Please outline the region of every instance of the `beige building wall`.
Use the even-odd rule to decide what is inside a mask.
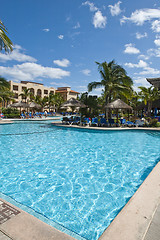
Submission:
[[[23,94],[23,89],[25,89],[26,88],[31,90],[31,91],[34,95],[34,96],[38,95],[42,97],[43,99],[45,96],[49,96],[50,93],[55,94],[56,89],[51,87],[49,88],[50,87],[45,87],[43,84],[39,83],[32,82],[26,81],[22,81],[19,83],[11,81],[10,80],[11,92],[12,90],[15,94],[14,98],[17,102],[22,100],[22,98],[23,97],[19,96],[22,92]]]
[[[58,88],[57,88],[56,92],[61,94],[66,102],[68,100],[71,98],[73,98],[77,99],[79,92],[77,92],[70,89],[72,88],[68,87],[60,87]]]

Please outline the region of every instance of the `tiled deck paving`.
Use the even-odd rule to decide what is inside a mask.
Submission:
[[[0,231],[0,240],[13,240],[13,239],[9,237]]]
[[[160,204],[159,204],[157,209],[154,215],[150,225],[146,234],[144,238],[144,240],[160,240]]]

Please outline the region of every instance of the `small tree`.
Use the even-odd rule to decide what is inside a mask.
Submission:
[[[61,106],[64,101],[64,99],[60,93],[55,93],[54,98],[54,103],[57,109],[58,112]]]
[[[30,91],[31,90],[26,88],[24,89],[23,89],[21,94],[18,95],[22,97],[23,100],[24,98],[26,104],[27,101],[27,98],[33,95]]]
[[[148,88],[144,87],[143,88],[142,86],[138,88],[141,89],[141,92],[139,93],[141,97],[144,102],[145,105],[148,105],[148,110],[147,108],[148,116],[149,118],[151,115],[152,105],[153,101],[154,101],[160,98],[160,91],[156,88],[152,87],[152,86]]]

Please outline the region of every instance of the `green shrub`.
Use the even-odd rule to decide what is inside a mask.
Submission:
[[[10,108],[4,108],[3,107],[2,112],[4,115],[4,117],[9,118],[19,118],[20,116],[20,111],[18,109]]]
[[[152,127],[157,127],[158,125],[158,120],[156,119],[151,119],[149,123],[149,126]]]
[[[10,114],[5,114],[4,116],[7,118],[19,118],[21,116],[18,114],[12,113]]]

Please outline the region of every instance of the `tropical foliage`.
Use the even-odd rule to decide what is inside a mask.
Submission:
[[[26,100],[25,101],[26,104],[28,97],[30,97],[28,98],[32,97],[33,94],[31,93],[30,89],[25,88],[23,89],[21,94],[18,95],[22,97],[22,99]]]
[[[81,94],[79,98],[80,101],[84,103],[87,107],[82,109],[81,110],[82,114],[87,116],[90,117],[98,114],[99,107],[98,104],[98,98],[96,96],[92,96],[87,93],[89,92],[85,92]]]
[[[158,89],[151,86],[151,87],[148,88],[144,87],[139,87],[140,91],[141,90],[139,94],[139,95],[144,102],[145,105],[147,105],[147,108],[148,116],[152,115],[151,114],[153,100],[154,101],[158,99],[160,99],[160,91]]]
[[[127,100],[133,90],[132,89],[133,82],[131,78],[128,76],[127,75],[125,70],[121,66],[116,64],[114,60],[112,60],[112,61],[108,63],[106,62],[100,63],[96,62],[96,63],[98,66],[98,70],[100,74],[101,80],[97,82],[95,81],[88,84],[88,90],[89,92],[93,90],[94,89],[102,87],[103,89],[103,95],[105,99],[105,102],[106,104],[110,102],[116,98],[121,98],[121,99],[126,101],[127,103]]]
[[[11,100],[14,94],[12,94],[14,93],[10,91],[10,86],[9,82],[5,79],[6,78],[0,77],[0,102],[2,103],[2,107],[5,107],[9,101],[10,100]]]
[[[0,50],[1,52],[3,48],[5,51],[5,52],[9,52],[13,50],[13,44],[12,42],[7,35],[7,33],[8,33],[6,28],[2,22],[0,19]]]

